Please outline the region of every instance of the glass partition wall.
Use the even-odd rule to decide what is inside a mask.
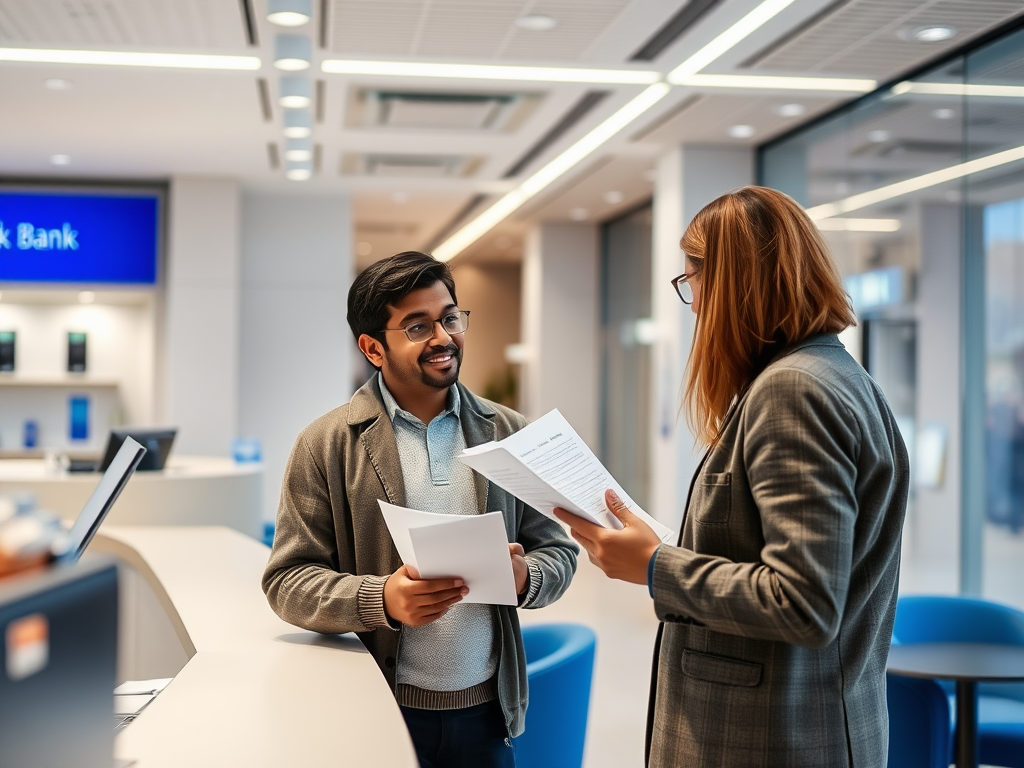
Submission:
[[[903,81],[887,87],[759,150],[759,181],[793,195],[814,217],[837,256],[858,316],[858,327],[844,334],[845,344],[883,388],[899,421],[912,456],[913,488],[904,539],[903,591],[975,593],[1024,607],[1024,29],[1016,28]]]

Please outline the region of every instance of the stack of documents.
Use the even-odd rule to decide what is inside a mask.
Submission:
[[[115,732],[124,727],[140,714],[143,709],[171,682],[172,678],[155,679],[126,682],[114,689],[114,702]]]
[[[462,578],[470,591],[461,602],[506,605],[514,605],[518,603],[503,515],[499,512],[470,516],[430,513],[406,508],[379,501],[381,510],[396,547],[404,563],[423,579]]]
[[[617,530],[623,527],[617,518],[607,510],[604,495],[607,489],[613,490],[631,512],[652,528],[663,542],[672,543],[674,533],[643,510],[628,496],[557,409],[505,439],[465,449],[458,458],[488,479],[554,520],[553,510],[557,506],[603,527]]]

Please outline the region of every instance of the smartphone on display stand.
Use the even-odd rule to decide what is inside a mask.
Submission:
[[[0,372],[13,372],[15,368],[16,331],[0,331]]]
[[[87,334],[83,332],[68,332],[68,358],[67,371],[76,373],[85,372],[87,368],[87,357],[86,352]]]
[[[84,441],[89,439],[89,397],[82,395],[74,395],[69,398],[69,421],[70,425],[69,432],[70,439],[74,441]]]

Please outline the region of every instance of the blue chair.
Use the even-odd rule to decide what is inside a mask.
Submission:
[[[579,768],[582,764],[597,636],[588,627],[574,624],[550,624],[524,627],[522,631],[526,654],[529,697],[524,733],[514,740],[517,764],[526,768]]]
[[[901,596],[898,600],[893,637],[895,643],[955,642],[991,643],[1024,646],[1024,612],[1011,607],[975,598],[944,596]],[[983,764],[1016,768],[1024,768],[1024,683],[983,683],[978,686],[979,695],[978,710],[979,761]],[[954,694],[953,684],[942,680],[941,684],[951,701]]]
[[[887,674],[887,705],[889,721],[888,767],[893,768],[947,768],[950,764],[951,745],[950,732],[950,704],[947,695],[936,681],[925,679],[919,679]]]

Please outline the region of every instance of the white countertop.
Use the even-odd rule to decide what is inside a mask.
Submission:
[[[166,689],[116,738],[116,757],[137,760],[137,768],[273,767],[317,765],[416,767],[415,753],[394,697],[372,658],[354,635],[323,636],[289,625],[272,613],[259,584],[270,551],[265,546],[231,529],[219,527],[104,527],[91,548],[115,554],[144,575],[161,599],[175,628],[195,653]]]
[[[231,458],[207,456],[171,456],[163,470],[135,472],[131,484],[159,482],[169,479],[181,480],[197,478],[226,477],[254,474],[262,471],[262,463],[236,463]],[[45,459],[0,459],[0,482],[46,482],[97,485],[100,474],[93,472],[70,473],[49,471],[50,465]]]

